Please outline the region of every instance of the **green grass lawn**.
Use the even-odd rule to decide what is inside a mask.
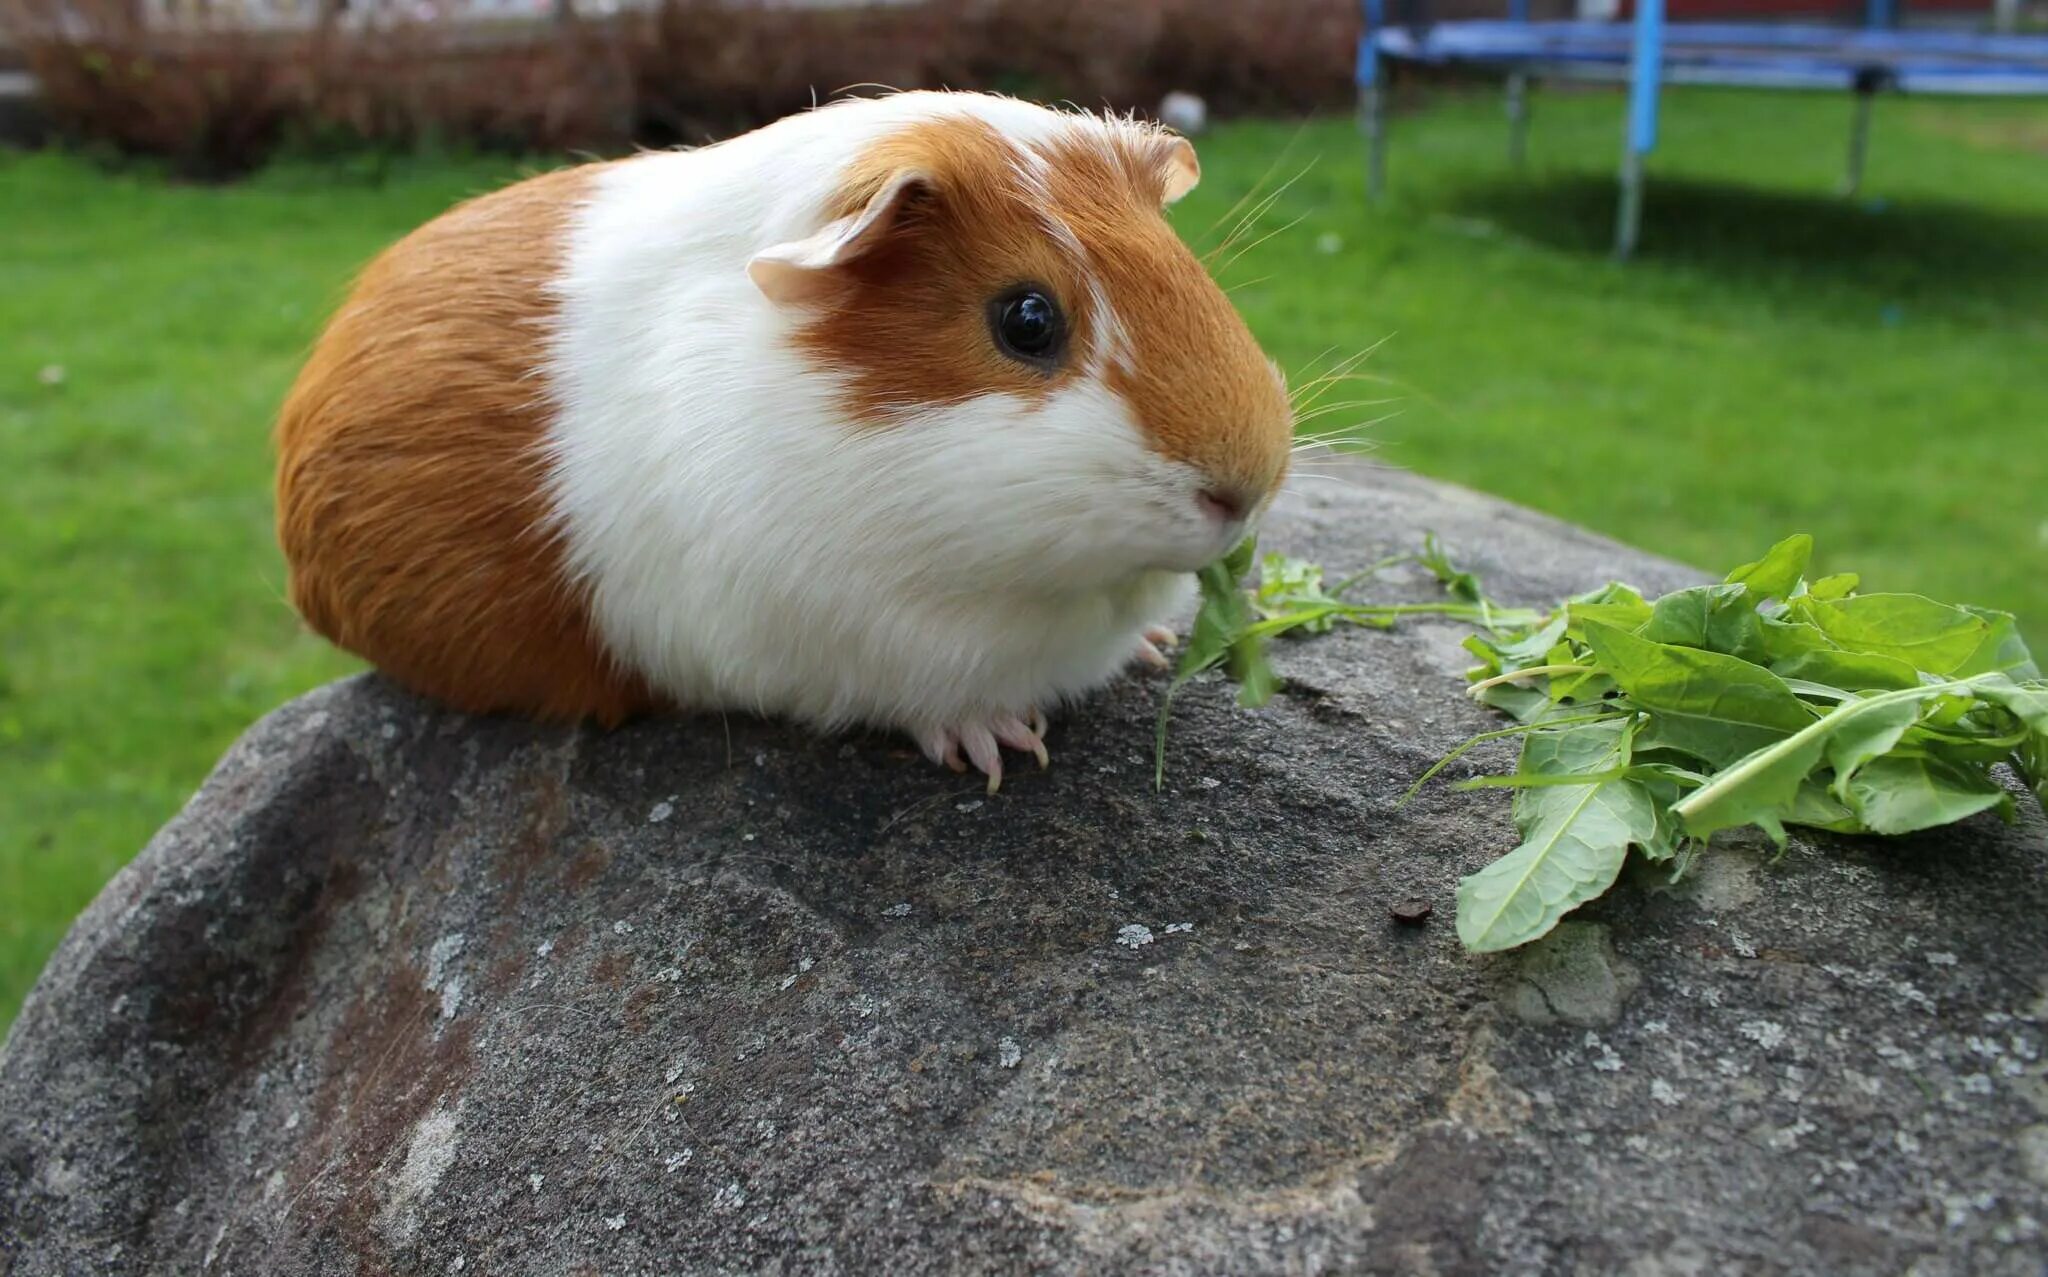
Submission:
[[[1728,565],[1798,528],[1820,537],[1824,567],[1856,566],[1871,583],[2011,608],[2048,644],[2048,111],[2039,104],[1882,102],[1864,204],[1833,199],[1849,107],[1846,97],[1672,93],[1638,261],[1624,268],[1605,260],[1620,104],[1609,94],[1538,96],[1528,173],[1506,172],[1494,99],[1447,100],[1396,121],[1390,205],[1367,209],[1349,123],[1235,125],[1204,141],[1205,183],[1175,214],[1196,242],[1260,178],[1295,179],[1244,240],[1277,231],[1223,272],[1270,351],[1294,371],[1378,345],[1343,399],[1399,399],[1341,409],[1310,424],[1324,430],[1394,413],[1365,432],[1384,461],[1460,480],[1702,565]],[[188,188],[62,156],[0,156],[0,950],[0,1023],[7,1019],[72,916],[183,800],[234,736],[265,709],[351,665],[299,631],[286,606],[270,528],[268,427],[298,359],[353,270],[381,245],[454,201],[522,172],[513,161],[409,161],[380,172],[287,166],[230,189]]]

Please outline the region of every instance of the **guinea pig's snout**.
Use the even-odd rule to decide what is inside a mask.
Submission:
[[[1234,524],[1243,522],[1258,505],[1258,494],[1243,485],[1229,484],[1212,484],[1199,489],[1195,498],[1197,506],[1208,519],[1220,524]]]

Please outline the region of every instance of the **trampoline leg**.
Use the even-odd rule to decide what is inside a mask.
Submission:
[[[1620,177],[1620,188],[1615,233],[1614,254],[1617,259],[1626,260],[1632,255],[1639,241],[1643,198],[1644,168],[1644,154],[1632,148],[1625,152]]]
[[[1629,82],[1628,117],[1620,180],[1620,197],[1617,210],[1614,252],[1617,259],[1627,260],[1637,247],[1641,225],[1645,160],[1656,144],[1659,88],[1662,75],[1664,0],[1637,0]]]
[[[1507,79],[1505,105],[1509,128],[1508,137],[1508,160],[1511,167],[1518,171],[1524,167],[1528,116],[1528,75],[1518,70]]]
[[[1858,192],[1863,178],[1875,93],[1874,88],[1867,88],[1859,82],[1856,93],[1845,172],[1841,192],[1844,197],[1854,197]]]
[[[1370,200],[1376,203],[1384,200],[1385,192],[1386,133],[1384,91],[1380,84],[1376,82],[1361,89],[1360,104],[1361,127],[1365,135],[1367,149],[1368,193]]]

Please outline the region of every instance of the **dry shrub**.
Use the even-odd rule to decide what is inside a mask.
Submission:
[[[1358,18],[1355,0],[944,0],[851,7],[761,6],[722,0],[669,0],[641,21],[630,40],[643,130],[667,140],[697,141],[759,124],[854,86],[983,88],[1093,107],[1148,110],[1173,88],[1200,93],[1218,110],[1299,113],[1344,106],[1349,100]]]
[[[656,9],[585,21],[459,21],[450,16],[368,24],[335,16],[309,30],[246,30],[223,23],[142,21],[138,0],[0,0],[0,11],[43,86],[50,115],[69,136],[169,158],[186,175],[217,178],[248,170],[294,136],[405,147],[426,140],[524,150],[614,150],[633,142],[699,142],[743,130],[859,86],[984,88],[1094,107],[1148,110],[1173,88],[1200,93],[1220,112],[1307,112],[1346,104],[1357,21],[1354,0],[919,0],[909,3],[799,5],[765,0],[664,0]]]
[[[5,0],[6,29],[41,87],[44,107],[60,130],[73,138],[111,145],[123,151],[167,157],[181,172],[204,177],[232,176],[271,150],[306,95],[308,66],[296,36],[200,27],[166,31],[144,25],[135,5],[118,0]]]
[[[304,111],[307,124],[323,133],[398,148],[436,141],[518,151],[609,150],[629,142],[633,115],[629,68],[608,28],[573,22],[560,27],[514,26],[500,29],[464,30],[416,22],[352,34],[329,43],[313,60],[313,87]]]

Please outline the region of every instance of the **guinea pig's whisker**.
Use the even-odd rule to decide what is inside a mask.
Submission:
[[[1308,166],[1263,198],[1240,218],[1221,242],[1205,252],[1201,258],[1205,266],[1237,244],[1244,235],[1255,229],[1275,206],[1281,197],[1313,167],[1312,163]]]
[[[1337,401],[1321,404],[1309,411],[1296,413],[1294,419],[1297,425],[1339,412],[1362,407],[1373,407],[1400,402],[1398,397],[1383,397],[1372,399],[1356,399]]]
[[[1390,338],[1384,337],[1365,348],[1346,358],[1339,360],[1299,387],[1290,390],[1290,399],[1298,401],[1307,396],[1318,394],[1331,385],[1352,375],[1357,366],[1377,351]],[[1311,364],[1320,363],[1323,357],[1319,355]]]
[[[1319,404],[1339,386],[1360,383],[1383,386],[1408,391],[1407,387],[1397,379],[1380,374],[1351,372],[1329,375],[1306,389],[1304,396],[1293,405],[1297,413],[1305,412]]]
[[[1297,127],[1266,169],[1245,193],[1207,227],[1203,232],[1204,237],[1214,232],[1216,228],[1237,214],[1247,201],[1254,198],[1285,162],[1305,130],[1307,124],[1304,119]]]
[[[1277,236],[1293,230],[1308,218],[1309,213],[1304,212],[1283,225],[1263,235],[1233,252],[1230,257],[1214,268],[1214,274],[1221,275],[1246,255]]]

